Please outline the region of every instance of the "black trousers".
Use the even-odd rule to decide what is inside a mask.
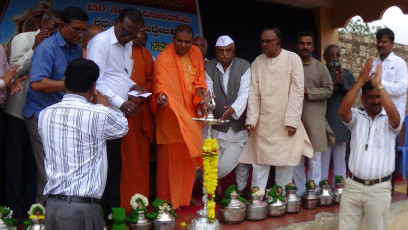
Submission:
[[[122,138],[118,138],[120,139],[109,140],[106,142],[107,146],[108,171],[107,176],[107,181],[105,189],[103,195],[101,199],[101,206],[104,213],[104,219],[106,219],[111,212],[111,207],[120,207],[120,185],[122,165],[121,156],[121,144]]]
[[[21,216],[26,214],[32,204],[35,203],[37,178],[36,173],[36,165],[27,130],[23,120],[5,113],[4,116],[4,129],[7,135],[4,135],[3,163],[4,187],[5,185],[4,194],[5,199],[4,204],[12,209],[15,216]]]

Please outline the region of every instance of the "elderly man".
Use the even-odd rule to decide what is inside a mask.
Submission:
[[[86,49],[89,42],[93,37],[100,33],[104,31],[104,30],[101,26],[93,24],[91,24],[87,26],[87,30],[84,32],[82,41],[83,57],[86,58],[87,54],[87,53]]]
[[[304,98],[302,116],[302,121],[304,125],[308,136],[312,144],[314,152],[313,157],[309,161],[309,170],[307,174],[308,180],[314,180],[317,185],[321,180],[321,152],[328,152],[328,147],[334,145],[334,134],[329,125],[326,119],[326,112],[327,100],[332,95],[333,87],[330,75],[326,66],[319,61],[312,57],[312,55],[314,48],[314,36],[312,32],[308,31],[302,31],[297,38],[296,48],[303,64],[305,82],[304,91]],[[294,170],[294,180],[298,188],[297,193],[301,197],[306,191],[305,182],[306,184],[306,178],[304,161],[304,157],[302,157],[300,163]]]
[[[331,97],[327,101],[326,118],[335,135],[336,140],[333,147],[329,147],[328,152],[322,153],[321,158],[321,179],[328,179],[331,155],[333,158],[333,173],[332,184],[334,184],[334,176],[339,175],[346,179],[346,165],[345,161],[346,149],[346,145],[350,140],[350,132],[345,125],[344,125],[338,112],[339,107],[345,95],[351,88],[354,84],[355,80],[352,74],[348,69],[342,68],[339,61],[340,57],[340,49],[338,45],[330,44],[325,47],[323,56],[326,62],[326,65],[329,71],[333,84],[333,92]]]
[[[98,93],[95,89],[96,81],[99,76],[99,67],[92,61],[81,58],[73,61],[68,66],[65,73],[66,94],[60,103],[55,104],[41,111],[38,121],[39,133],[44,144],[45,158],[45,166],[48,180],[43,193],[48,195],[46,209],[47,217],[45,221],[45,228],[50,229],[95,230],[104,228],[103,220],[99,209],[99,200],[103,193],[107,178],[107,157],[105,140],[122,137],[128,130],[128,122],[121,112],[117,112],[107,107],[109,103],[107,97]]]
[[[206,79],[208,90],[214,91],[216,107],[213,112],[216,119],[230,120],[230,122],[213,127],[213,137],[217,139],[219,147],[218,178],[226,177],[235,167],[236,179],[239,191],[244,190],[246,186],[250,168],[249,164],[238,163],[238,159],[246,142],[248,135],[245,125],[246,115],[246,110],[251,74],[250,63],[245,60],[235,57],[234,41],[228,36],[222,36],[217,39],[215,51],[217,58],[212,60],[205,65],[206,75]]]
[[[23,90],[17,94],[8,97],[4,110],[5,116],[5,130],[9,130],[5,138],[4,152],[5,150],[4,160],[5,174],[4,178],[6,187],[5,194],[6,205],[12,209],[15,216],[23,216],[29,209],[31,204],[35,202],[36,177],[35,176],[36,171],[34,161],[33,153],[27,130],[24,124],[23,109],[26,102],[26,97],[30,82],[28,80],[23,82]],[[35,50],[42,41],[56,33],[61,23],[62,12],[58,10],[49,10],[44,13],[40,24],[41,26],[39,30],[31,32],[20,33],[14,37],[11,43],[11,50],[10,65],[19,64],[18,73],[15,77],[30,76],[29,70],[31,66],[31,59]]]
[[[142,101],[138,108],[140,111],[132,116],[127,116],[129,124],[129,133],[123,137],[121,148],[122,148],[122,158],[121,193],[121,207],[125,208],[126,212],[130,212],[131,208],[129,200],[135,193],[139,193],[149,198],[149,186],[150,178],[149,161],[150,145],[153,141],[154,132],[153,117],[150,108],[150,98]],[[151,53],[144,46],[141,41],[142,37],[133,38],[132,52],[133,68],[131,76],[131,80],[140,86],[145,88],[151,92],[153,84],[153,67],[154,63]],[[145,34],[143,27],[139,34]]]
[[[44,153],[43,146],[38,131],[38,117],[40,112],[45,108],[56,103],[60,102],[65,92],[64,78],[65,70],[69,63],[74,60],[82,57],[82,50],[79,44],[82,37],[83,30],[85,31],[88,18],[87,14],[81,9],[76,7],[71,7],[64,9],[59,30],[59,31],[42,42],[35,48],[32,60],[30,75],[30,86],[27,94],[26,103],[23,112],[27,129],[30,139],[37,167],[37,192],[36,203],[43,203],[45,200],[43,195],[43,191],[46,181],[46,176],[44,168]]]
[[[87,58],[94,61],[99,67],[100,71],[100,75],[97,81],[96,89],[101,93],[108,96],[111,108],[118,112],[122,112],[129,116],[132,116],[139,111],[138,107],[141,101],[135,97],[127,95],[131,90],[144,91],[141,87],[136,84],[130,77],[133,66],[133,62],[131,58],[132,48],[132,39],[136,38],[144,23],[143,17],[138,10],[132,8],[128,8],[123,10],[115,22],[115,25],[109,29],[97,35],[88,43],[87,50]],[[121,156],[121,146],[122,138],[107,141],[108,160],[109,164],[108,173],[108,181],[101,201],[101,205],[105,214],[105,218],[110,214],[111,208],[120,206],[120,185],[122,165]]]
[[[391,179],[395,164],[395,140],[401,128],[403,121],[398,110],[387,91],[387,86],[382,84],[382,65],[378,63],[374,76],[370,77],[370,70],[372,66],[372,59],[369,59],[360,73],[356,83],[344,98],[340,106],[339,112],[344,122],[351,132],[350,154],[349,165],[350,175],[346,181],[344,191],[341,198],[339,214],[339,230],[349,230],[358,229],[363,218],[366,224],[367,229],[374,230],[387,229],[391,199]],[[365,108],[351,108],[361,89],[362,93],[361,100]]]
[[[203,58],[205,64],[206,63],[209,61],[206,57],[207,49],[207,41],[204,37],[198,36],[193,39],[193,45],[194,45],[200,48]]]
[[[304,78],[302,64],[300,58],[294,53],[281,48],[282,34],[280,30],[276,28],[267,28],[262,31],[261,38],[262,54],[256,58],[252,65],[252,78],[249,93],[246,126],[250,135],[239,159],[241,163],[253,164],[252,182],[252,186],[257,186],[261,189],[265,189],[267,182],[271,164],[275,166],[276,173],[275,178],[276,184],[283,187],[292,181],[293,171],[293,166],[298,165],[302,154],[311,157],[313,152],[312,148],[301,121],[301,114],[303,102],[303,84]]]
[[[181,25],[176,28],[173,40],[159,55],[155,63],[154,70],[154,79],[152,105],[152,110],[156,115],[156,135],[158,147],[157,148],[157,191],[156,196],[172,202],[174,210],[182,206],[189,206],[195,177],[197,165],[201,165],[202,144],[201,131],[202,126],[197,122],[192,120],[192,118],[198,116],[198,110],[205,115],[207,114],[206,107],[207,103],[201,103],[204,99],[204,92],[206,88],[204,66],[201,51],[196,46],[192,46],[193,35],[193,31],[191,27],[187,25]]]

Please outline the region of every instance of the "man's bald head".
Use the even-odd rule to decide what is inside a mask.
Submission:
[[[104,30],[101,26],[93,24],[91,24],[87,26],[87,30],[84,32],[83,37],[82,47],[85,49],[86,49],[88,42],[95,36],[99,33],[104,31]]]

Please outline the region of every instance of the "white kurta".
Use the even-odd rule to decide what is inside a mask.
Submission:
[[[250,124],[255,126],[254,133],[249,137],[238,162],[253,164],[283,166],[294,166],[298,165],[302,154],[308,157],[312,157],[313,150],[301,120],[304,92],[304,75],[302,63],[298,55],[294,53],[282,49],[280,55],[275,58],[268,58],[265,54],[259,55],[252,64],[252,77],[248,101],[247,119],[245,124]],[[297,128],[296,134],[292,137],[288,136],[288,129],[284,126],[291,126]]]

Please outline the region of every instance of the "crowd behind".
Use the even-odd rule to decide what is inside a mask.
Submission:
[[[74,6],[61,11],[52,9],[45,12],[38,31],[20,33],[14,37],[6,51],[0,45],[0,106],[0,148],[2,180],[1,204],[11,208],[15,217],[24,218],[32,203],[45,204],[47,212],[46,229],[101,229],[112,207],[123,207],[130,213],[130,198],[137,192],[149,198],[151,180],[156,183],[155,196],[169,202],[175,210],[196,202],[192,197],[192,191],[201,173],[203,140],[209,129],[191,118],[207,116],[211,100],[217,105],[213,111],[215,118],[231,121],[211,128],[212,136],[217,139],[219,148],[218,179],[223,178],[235,170],[237,189],[241,192],[245,190],[252,169],[251,186],[266,190],[269,178],[282,187],[294,181],[299,197],[305,194],[307,180],[334,182],[329,173],[332,160],[333,177],[339,175],[346,180],[345,190],[340,207],[339,229],[356,229],[364,215],[368,229],[386,229],[391,196],[391,180],[395,167],[395,144],[405,116],[406,96],[408,77],[406,62],[392,52],[394,33],[389,28],[381,29],[376,33],[378,58],[368,58],[357,78],[340,64],[340,47],[335,44],[327,44],[324,49],[324,64],[312,56],[316,40],[315,35],[308,30],[299,31],[294,45],[296,53],[281,48],[283,33],[277,28],[265,28],[260,35],[261,54],[251,63],[236,56],[235,43],[228,35],[219,36],[215,45],[216,59],[206,59],[207,41],[202,37],[193,38],[193,31],[189,25],[181,25],[176,28],[173,40],[155,59],[146,48],[147,35],[144,31],[145,23],[139,11],[131,8],[122,11],[112,27],[104,31],[99,25],[88,25],[88,17],[84,11]],[[150,178],[150,154],[153,150],[157,153],[156,178]],[[364,108],[351,108],[359,94]],[[346,168],[346,146],[350,144],[350,159]],[[223,196],[222,185],[217,186],[217,195]],[[99,213],[100,204],[105,216]],[[305,157],[309,159],[306,171]],[[210,90],[215,98],[208,97]]]

